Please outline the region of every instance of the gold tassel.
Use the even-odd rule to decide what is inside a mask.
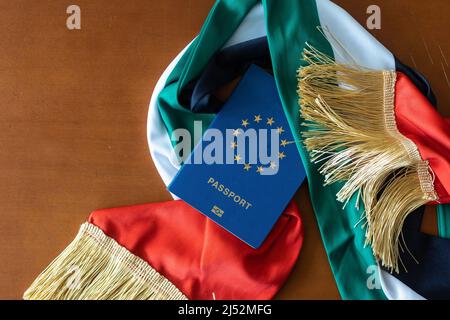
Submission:
[[[174,286],[171,282],[156,271],[145,261],[129,252],[126,248],[122,247],[113,239],[105,235],[101,229],[90,223],[85,223],[81,227],[77,236],[74,240],[38,277],[24,294],[24,299],[31,300],[129,300],[133,299],[152,300],[187,299],[185,295]]]
[[[321,164],[319,170],[324,176],[325,186],[341,180],[346,182],[337,194],[337,201],[344,202],[344,207],[356,192],[357,196],[356,207],[361,199],[365,208],[366,242],[371,245],[375,256],[385,266],[392,271],[399,272],[399,250],[404,249],[400,242],[402,227],[406,217],[414,210],[430,201],[437,199],[428,162],[422,160],[415,144],[398,131],[394,111],[394,100],[396,76],[395,71],[380,71],[365,69],[359,66],[338,64],[308,44],[302,56],[309,65],[298,70],[299,85],[298,89],[300,109],[306,131],[302,132],[305,146],[310,154],[312,162]]]

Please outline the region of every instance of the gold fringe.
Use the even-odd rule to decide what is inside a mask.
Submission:
[[[127,300],[131,299],[154,300],[183,300],[188,298],[180,291],[167,279],[160,274],[145,261],[131,253],[125,248],[120,245],[113,239],[105,235],[101,229],[90,223],[84,223],[75,239],[38,277],[24,294],[24,299],[35,300]]]
[[[385,266],[392,271],[399,272],[399,250],[404,249],[400,243],[402,226],[407,215],[420,206],[437,199],[428,162],[422,160],[415,144],[399,132],[395,121],[394,102],[396,75],[395,71],[380,71],[365,69],[359,66],[338,64],[316,49],[308,45],[302,57],[309,65],[298,70],[299,85],[298,89],[300,109],[306,130],[302,132],[305,146],[310,153],[312,162],[321,164],[319,171],[325,178],[325,186],[340,181],[346,182],[337,194],[337,201],[344,202],[344,207],[356,192],[357,196],[356,207],[360,199],[363,201],[365,208],[367,244],[371,245],[375,256]]]

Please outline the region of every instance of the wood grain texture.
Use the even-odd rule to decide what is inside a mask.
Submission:
[[[167,200],[171,199],[150,158],[146,137],[146,125],[148,105],[153,88],[161,73],[172,59],[198,32],[212,4],[213,0],[169,0],[159,1],[137,0],[77,0],[72,3],[62,0],[0,0],[0,175],[2,179],[0,186],[0,299],[20,299],[24,290],[52,259],[66,247],[90,212],[95,209]],[[430,80],[440,103],[440,109],[443,114],[450,116],[450,97],[442,69],[450,75],[448,66],[441,67],[440,50],[446,55],[450,50],[448,40],[450,2],[443,0],[429,0],[424,10],[421,0],[400,0],[368,1],[341,0],[336,1],[365,24],[367,5],[378,4],[382,9],[382,29],[373,33],[408,64],[415,64]],[[308,197],[305,184],[296,196],[302,212],[306,229],[304,248],[290,278],[277,297],[287,299],[339,299]],[[82,11],[82,31],[69,31],[66,27],[66,9],[69,4],[78,4]],[[429,55],[425,50],[422,35],[428,46]]]

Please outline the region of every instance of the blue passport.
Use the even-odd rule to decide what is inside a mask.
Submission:
[[[259,248],[305,178],[305,172],[291,131],[284,113],[273,76],[255,65],[251,65],[231,95],[191,153],[167,189],[174,194],[252,247]]]

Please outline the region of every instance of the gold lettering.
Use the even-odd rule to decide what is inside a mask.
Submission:
[[[209,177],[207,183],[213,187],[218,191],[228,198],[232,198],[235,203],[244,208],[247,210],[251,207],[252,207],[252,204],[248,202],[248,201],[237,194],[229,188],[222,184],[219,184],[219,181],[215,180],[213,177]],[[219,207],[215,206],[212,211],[214,212],[216,210],[213,210]]]

